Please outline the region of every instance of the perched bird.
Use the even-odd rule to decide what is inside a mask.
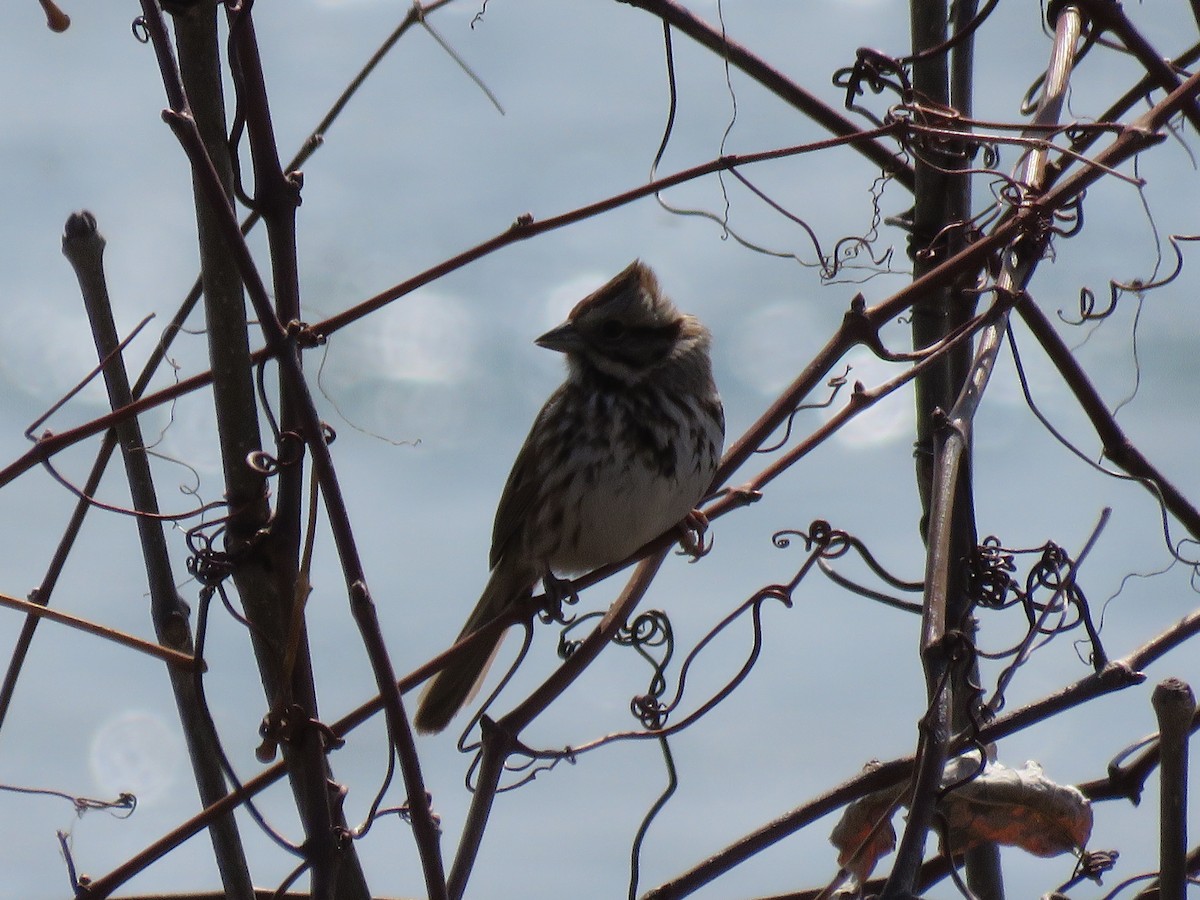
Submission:
[[[684,314],[662,293],[652,269],[638,260],[574,307],[566,322],[535,340],[539,346],[566,354],[568,376],[540,411],[510,473],[496,512],[490,557],[491,573],[482,595],[459,635],[459,641],[531,596],[534,585],[545,576],[570,576],[621,560],[651,540],[686,521],[711,486],[724,441],[724,409],[711,373],[709,330],[693,316]],[[414,719],[421,732],[440,732],[475,693],[500,643],[500,633],[452,661],[424,690]]]

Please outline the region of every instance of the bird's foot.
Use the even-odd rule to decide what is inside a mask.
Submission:
[[[568,624],[574,619],[564,611],[564,605],[573,605],[578,602],[579,597],[570,579],[560,579],[548,570],[543,577],[544,601],[542,609],[538,613],[540,619],[547,624],[554,622],[562,624]]]
[[[709,521],[706,515],[699,509],[693,509],[678,526],[680,550],[681,555],[688,555],[693,562],[708,554],[712,550],[713,543],[711,539],[706,542],[705,538],[709,527]]]

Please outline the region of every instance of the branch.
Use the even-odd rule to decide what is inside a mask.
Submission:
[[[1026,295],[1017,299],[1016,311],[1041,345],[1074,395],[1102,443],[1104,455],[1149,490],[1196,540],[1200,540],[1200,510],[1144,456],[1128,437],[1108,408],[1079,362],[1041,309]]]
[[[91,505],[89,498],[94,496],[117,444],[115,431],[108,429],[71,515],[39,585],[30,594],[31,601],[40,606],[47,608],[62,570],[65,565]],[[181,304],[160,338],[132,389],[132,397],[141,397],[169,348],[201,295],[198,281]],[[0,690],[0,730],[7,715],[20,673],[40,620],[39,616],[28,614],[14,645]]]
[[[159,644],[150,642],[102,624],[47,607],[43,604],[14,597],[0,593],[0,606],[24,612],[35,620],[44,619],[95,635],[159,659],[186,672],[197,670],[206,671],[208,666],[189,653]]]
[[[1123,751],[1109,765],[1106,777],[1075,785],[1092,802],[1115,799],[1126,799],[1136,805],[1140,802],[1146,781],[1159,765],[1161,757],[1159,734],[1149,737],[1149,744],[1145,746],[1145,740],[1137,742],[1135,748],[1146,747],[1128,763],[1123,762],[1129,750]],[[1200,728],[1200,706],[1193,712],[1188,733],[1193,733]]]
[[[219,227],[244,283],[269,348],[276,357],[287,390],[294,399],[305,445],[311,454],[346,584],[352,613],[360,631],[385,708],[389,733],[398,754],[408,793],[409,810],[430,896],[435,900],[446,897],[436,830],[422,778],[414,741],[371,599],[346,507],[317,411],[301,370],[295,335],[287,332],[276,317],[268,295],[220,182],[185,104],[177,70],[170,55],[165,26],[152,0],[141,0],[171,107],[163,115],[187,154],[208,202],[220,213]]]
[[[642,561],[624,589],[597,626],[551,676],[510,712],[493,724],[484,724],[481,762],[477,784],[449,881],[451,900],[460,900],[464,893],[479,850],[503,769],[503,764],[523,728],[563,693],[608,644],[644,595],[666,556],[667,550],[662,548]]]
[[[275,513],[268,508],[264,473],[247,464],[248,456],[261,448],[253,369],[249,364],[249,339],[242,283],[244,271],[226,237],[240,170],[235,138],[226,139],[221,77],[215,66],[206,66],[206,81],[187,92],[204,98],[206,106],[176,109],[193,117],[195,131],[203,140],[205,156],[220,184],[220,203],[197,158],[191,157],[195,199],[206,272],[211,271],[220,291],[207,301],[209,350],[214,370],[226,376],[214,383],[214,398],[228,492],[247,506],[233,515],[226,548],[235,561],[233,577],[249,621],[261,679],[272,712],[298,707],[297,719],[319,721],[319,709],[305,632],[294,626],[306,597],[297,576],[302,458],[278,468]],[[247,126],[254,167],[255,201],[250,205],[266,223],[274,291],[284,308],[282,321],[298,319],[299,294],[295,258],[294,211],[299,202],[299,186],[280,171],[249,3],[227,6],[229,67],[237,97],[234,136]],[[339,805],[330,800],[335,793],[324,740],[313,732],[304,739],[281,743],[306,836],[306,858],[310,866],[314,897],[366,898],[371,894],[353,844],[338,837],[349,829]],[[285,433],[298,434],[288,394],[281,391],[282,428]],[[214,26],[201,51],[215,58],[217,51]],[[280,457],[296,448],[283,448],[278,434],[275,453]]]
[[[675,900],[690,895],[742,862],[831,812],[862,796],[900,784],[911,776],[916,762],[916,756],[908,756],[884,763],[803,804],[712,855],[692,869],[645,895],[645,900]],[[1141,684],[1146,679],[1141,670],[1200,633],[1200,609],[1196,611],[1119,660],[1113,661],[1099,672],[1091,673],[1054,693],[1004,715],[972,734],[956,737],[949,748],[952,754],[980,744],[995,742],[1104,695]]]
[[[309,330],[318,338],[327,336],[403,296],[499,249],[587,219],[661,192],[677,185],[711,174],[743,166],[817,152],[840,146],[852,145],[881,136],[901,133],[904,123],[896,122],[872,130],[856,132],[853,136],[833,138],[749,154],[731,154],[649,181],[642,185],[567,212],[539,220],[528,213],[521,215],[504,231],[350,308],[311,325]],[[3,486],[3,473],[0,473],[0,486]]]
[[[115,431],[120,446],[134,508],[145,514],[135,517],[149,586],[152,622],[159,642],[186,655],[192,653],[192,636],[188,621],[188,608],[176,591],[162,522],[153,517],[159,510],[153,479],[138,420],[132,419],[117,424]],[[129,405],[132,396],[109,299],[102,260],[105,241],[96,228],[96,220],[89,212],[68,217],[63,238],[63,252],[76,272],[112,408]],[[198,695],[192,671],[170,667],[169,676],[200,799],[207,806],[223,796],[228,788],[220,763],[219,739]],[[227,893],[236,898],[250,898],[253,889],[246,858],[234,817],[229,814],[213,821],[210,830],[216,856]]]
[[[1148,77],[1166,92],[1174,91],[1180,86],[1181,80],[1171,66],[1166,63],[1162,55],[1144,38],[1124,12],[1120,5],[1109,0],[1075,0],[1095,24],[1116,34],[1146,71]],[[1200,132],[1200,110],[1193,100],[1182,104],[1179,109],[1190,121],[1194,129]]]
[[[1196,702],[1191,687],[1176,678],[1169,678],[1157,685],[1151,699],[1159,725],[1161,762],[1160,771],[1160,870],[1157,896],[1163,900],[1185,900],[1188,885],[1187,848],[1188,746],[1193,715],[1196,709]]]
[[[835,135],[858,138],[850,145],[910,190],[914,188],[914,177],[912,169],[884,146],[875,141],[871,132],[861,130],[838,112],[798,85],[749,50],[672,0],[619,0],[651,13],[682,32],[756,81],[762,86]]]

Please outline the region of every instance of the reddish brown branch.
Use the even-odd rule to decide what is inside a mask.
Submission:
[[[159,659],[169,664],[190,672],[199,666],[202,672],[208,667],[189,653],[166,646],[146,641],[140,638],[92,621],[50,608],[42,604],[0,594],[0,606],[24,612],[34,619],[44,619],[89,633],[123,645]]]
[[[1072,0],[1099,26],[1116,34],[1146,71],[1148,77],[1164,90],[1171,93],[1181,85],[1181,79],[1159,52],[1144,37],[1125,13],[1121,5],[1110,0]],[[1200,111],[1193,98],[1180,105],[1179,109],[1188,119],[1196,130],[1200,132]]]
[[[358,304],[310,326],[314,335],[324,337],[358,320],[393,301],[437,279],[501,248],[596,216],[697,178],[742,166],[821,151],[839,146],[853,145],[885,135],[901,133],[903,123],[895,123],[867,131],[856,131],[852,136],[838,137],[757,153],[729,155],[656,179],[621,193],[549,218],[538,220],[530,214],[522,215],[505,231]]]
[[[1124,764],[1125,752],[1120,755],[1121,764],[1111,763],[1106,777],[1076,785],[1086,797],[1093,802],[1114,799],[1125,799],[1135,804],[1139,803],[1146,781],[1160,764],[1160,748],[1158,739],[1154,738],[1148,746],[1128,762]],[[1194,734],[1200,727],[1200,707],[1192,713],[1189,733]]]
[[[1017,301],[1016,310],[1056,367],[1100,438],[1106,457],[1157,495],[1165,507],[1196,539],[1200,541],[1200,510],[1152,464],[1129,438],[1110,411],[1076,357],[1067,346],[1050,321],[1029,295],[1024,295]]]
[[[845,804],[872,792],[899,784],[911,775],[917,757],[909,756],[884,763],[878,768],[863,773],[795,809],[729,845],[686,873],[646,894],[646,900],[670,900],[687,896],[759,852]],[[999,718],[973,735],[957,737],[950,748],[953,754],[976,744],[994,742],[1104,695],[1140,684],[1146,679],[1141,670],[1200,632],[1200,609],[1123,658],[1111,663],[1100,672],[1091,674],[1048,696]]]
[[[499,249],[584,220],[692,179],[737,166],[816,151],[853,142],[865,135],[881,135],[895,132],[898,126],[889,126],[848,139],[837,138],[759,153],[728,156],[697,166],[583,207],[540,221],[523,217],[503,232],[350,308],[311,325],[306,337],[317,341],[437,279]],[[70,429],[41,436],[35,446],[0,470],[0,488],[64,449],[105,431],[119,422],[213,383],[213,372],[207,371],[186,378],[168,387],[142,397],[130,405]],[[912,301],[908,292],[901,292],[897,301],[880,307],[879,313],[886,316],[895,315]],[[275,356],[280,349],[269,345],[250,354],[249,363],[255,365]],[[989,249],[985,246],[971,257],[979,257]]]

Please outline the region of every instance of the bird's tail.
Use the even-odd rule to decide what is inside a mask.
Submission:
[[[452,661],[426,685],[419,699],[414,721],[415,728],[424,734],[441,732],[459,711],[475,696],[499,648],[504,632],[499,630],[492,638],[479,642]],[[457,640],[461,640],[507,611],[512,605],[531,593],[531,587],[537,576],[524,572],[510,572],[501,562],[493,571],[480,599],[471,613]]]

